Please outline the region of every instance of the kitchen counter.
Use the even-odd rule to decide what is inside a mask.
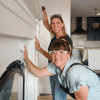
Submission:
[[[87,49],[100,49],[100,47],[80,47],[74,46],[73,49],[84,49],[82,50]]]

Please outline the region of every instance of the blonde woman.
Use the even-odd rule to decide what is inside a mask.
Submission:
[[[51,40],[51,41],[49,45],[48,51],[50,51],[50,47],[52,43],[60,37],[63,36],[67,38],[72,48],[72,46],[73,46],[71,38],[69,37],[65,30],[65,25],[63,20],[61,14],[57,14],[50,16],[50,25],[49,23],[46,10],[43,10],[44,18],[43,22],[45,27],[46,27],[51,34],[52,39]],[[52,93],[53,100],[66,100],[66,98],[67,94],[60,89],[60,84],[59,84],[57,75],[53,75],[55,76],[50,76],[51,91]],[[48,60],[49,64],[52,60],[51,55],[50,57],[49,53],[44,50],[42,50],[44,49],[40,47],[40,44],[38,40],[37,39],[36,37],[36,43],[35,41],[36,48],[39,52],[45,56],[49,61]]]

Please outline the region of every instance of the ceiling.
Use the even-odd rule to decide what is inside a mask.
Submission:
[[[95,16],[95,15],[95,10],[93,9],[97,8],[97,11],[96,12],[99,12],[100,14],[100,0],[71,0],[71,16],[76,17],[84,17]],[[55,11],[53,10],[59,11],[57,10],[62,11],[64,11],[61,9],[65,9],[63,7],[65,6],[63,6],[65,2],[66,4],[66,0],[39,0],[40,4],[41,5],[46,7],[47,9],[48,14],[52,14],[52,10]]]
[[[55,14],[56,14],[60,13],[59,14],[63,13],[67,14],[65,13],[67,9],[70,9],[67,7],[71,7],[66,3],[69,2],[70,2],[70,0],[66,1],[68,0],[39,0],[40,4],[40,6],[45,6],[48,16]]]
[[[84,17],[95,16],[95,10],[93,9],[97,8],[96,12],[99,13],[100,13],[100,0],[71,0],[71,16],[80,17]]]

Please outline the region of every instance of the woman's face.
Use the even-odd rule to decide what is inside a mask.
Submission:
[[[51,27],[53,32],[57,33],[62,32],[63,23],[59,20],[61,19],[55,18],[53,18],[51,22]]]
[[[63,50],[53,50],[56,52],[51,54],[53,63],[57,66],[60,67],[62,67],[63,68],[66,64],[70,56],[71,55],[67,52],[69,51],[64,51],[63,53]]]

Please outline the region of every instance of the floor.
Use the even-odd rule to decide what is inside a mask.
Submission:
[[[48,95],[44,94],[46,95],[40,95],[37,100],[53,100],[52,97],[52,95]],[[68,100],[76,100],[72,98],[71,98],[68,94],[67,99]]]
[[[36,98],[38,99],[36,100],[53,100],[52,97],[52,95],[46,94],[42,94]],[[10,99],[11,100],[18,100],[18,93],[12,93]],[[67,99],[68,100],[76,100],[72,98],[71,98],[68,94]]]
[[[11,100],[18,100],[18,93],[16,92],[12,92],[10,99]]]

